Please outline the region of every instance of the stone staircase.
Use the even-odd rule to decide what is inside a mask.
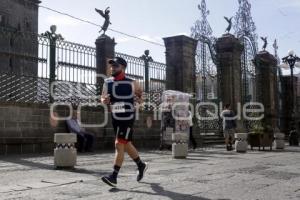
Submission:
[[[224,144],[224,137],[221,135],[217,133],[202,133],[201,136],[203,139],[203,145],[205,146],[216,145],[220,144]]]

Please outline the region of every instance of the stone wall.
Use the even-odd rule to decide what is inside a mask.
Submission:
[[[0,102],[0,155],[13,154],[44,153],[49,153],[53,152],[54,145],[53,141],[54,137],[54,133],[63,133],[67,132],[66,126],[64,121],[61,121],[56,128],[51,127],[50,122],[50,110],[49,105],[45,104],[17,103],[4,103]],[[154,120],[154,116],[153,112],[140,112],[138,120],[135,121],[134,132],[134,144],[137,148],[152,149],[158,149],[160,145],[160,138],[161,120]],[[87,128],[85,129],[94,134],[96,138],[96,142],[95,146],[96,150],[112,150],[114,147],[114,133],[109,114],[108,119],[108,123],[105,127]],[[82,124],[101,124],[104,120],[104,115],[102,109],[94,107],[86,107],[82,109],[81,118]],[[202,139],[200,135],[199,127],[194,127],[193,134],[198,144],[198,147],[202,147]],[[60,117],[67,116],[69,115],[69,109],[66,107],[58,107],[57,111]]]
[[[54,133],[66,133],[66,127],[64,122],[59,123],[58,128],[51,128],[49,120],[50,113],[48,104],[7,103],[0,103],[0,154],[12,154],[33,153],[52,152],[54,145],[53,143]],[[141,148],[158,148],[160,143],[160,121],[154,121],[152,112],[144,112],[140,114],[140,119],[136,121],[135,126],[134,142],[137,147]],[[109,121],[106,127],[98,128],[85,128],[96,135],[96,150],[112,149],[114,146],[114,135],[109,116]],[[101,123],[104,117],[103,111],[98,108],[84,108],[82,114],[82,122],[86,124],[92,124]],[[60,116],[66,116],[70,113],[67,107],[57,109]]]
[[[0,7],[0,14],[1,18],[0,25],[0,47],[1,51],[0,56],[0,72],[7,73],[11,73],[23,75],[33,76],[37,76],[37,67],[38,69],[36,58],[38,55],[38,45],[37,41],[38,25],[38,5],[39,1],[35,0],[1,0]]]

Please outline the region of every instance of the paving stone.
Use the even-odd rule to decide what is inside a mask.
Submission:
[[[136,166],[129,157],[125,155],[125,162],[120,172],[117,189],[112,189],[103,183],[100,178],[104,175],[111,172],[112,168],[113,152],[101,152],[86,154],[79,154],[76,169],[54,170],[52,155],[46,154],[27,156],[0,156],[0,199],[32,199],[36,200],[61,199],[86,199],[91,200],[95,199],[132,200],[150,200],[154,199],[165,200],[189,199],[194,200],[230,200],[251,200],[255,199],[264,200],[300,199],[300,148],[288,146],[285,151],[275,151],[267,152],[249,151],[244,154],[233,152],[227,152],[223,146],[216,146],[208,149],[199,149],[189,152],[188,159],[173,159],[170,151],[143,151],[139,153],[143,160],[149,162],[150,167],[144,180],[140,183],[136,182]]]

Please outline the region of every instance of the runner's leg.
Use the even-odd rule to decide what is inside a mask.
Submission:
[[[124,159],[124,157],[125,145],[120,143],[116,142],[115,147],[116,151],[115,155],[115,159],[114,164],[120,167],[122,166]]]
[[[139,157],[138,151],[136,149],[131,142],[127,142],[129,143],[125,146],[125,149],[128,154],[133,160]]]
[[[138,152],[134,146],[131,142],[128,142],[128,144],[126,144],[125,149],[128,154],[133,160],[136,164],[138,168],[138,172],[137,179],[138,182],[142,180],[146,171],[148,168],[148,164],[143,162],[140,158]]]
[[[109,176],[102,177],[102,181],[109,185],[113,187],[116,187],[117,183],[117,178],[119,171],[122,166],[124,159],[125,146],[127,142],[121,138],[120,137],[121,133],[123,133],[123,130],[121,124],[115,121],[113,121],[113,124],[116,135],[115,146],[115,158],[114,162],[113,171]]]

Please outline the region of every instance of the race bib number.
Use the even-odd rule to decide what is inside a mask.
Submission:
[[[125,104],[122,102],[116,102],[118,103],[114,103],[112,106],[112,112],[115,113],[125,113]]]

